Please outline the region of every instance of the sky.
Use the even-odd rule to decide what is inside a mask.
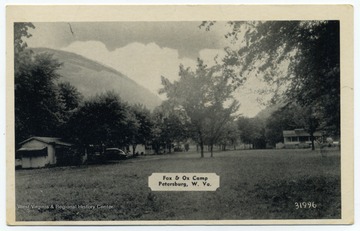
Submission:
[[[206,64],[211,65],[215,63],[214,58],[221,59],[224,55],[224,47],[233,45],[224,36],[229,29],[225,22],[218,22],[208,31],[199,28],[200,22],[187,22],[71,22],[33,23],[35,28],[28,31],[33,35],[27,41],[29,47],[43,47],[72,52],[114,68],[148,89],[163,100],[167,96],[157,94],[161,86],[160,76],[164,76],[171,81],[179,79],[178,73],[180,63],[187,67],[195,68],[197,57],[203,59]],[[257,79],[253,78],[235,92],[234,96],[241,104],[238,114],[250,117],[254,116],[265,107],[258,102],[255,88],[264,87],[263,83]]]

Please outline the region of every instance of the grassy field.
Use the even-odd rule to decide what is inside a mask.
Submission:
[[[340,156],[339,151],[332,151],[323,157],[318,151],[302,150],[242,150],[215,153],[214,159],[207,156],[201,160],[198,153],[181,153],[156,156],[144,156],[115,163],[103,165],[92,165],[76,167],[59,167],[43,169],[25,170],[16,170],[16,217],[18,221],[86,220],[186,220],[209,219],[213,220],[224,219],[331,219],[340,218],[341,214],[340,181]],[[152,192],[148,187],[148,177],[154,172],[214,172],[220,176],[220,187],[214,192]],[[295,202],[315,202],[318,207],[309,209],[296,209]],[[96,208],[73,208],[72,205],[108,205],[108,207]],[[51,205],[61,205],[66,207],[46,208]],[[32,209],[33,204],[40,207]]]

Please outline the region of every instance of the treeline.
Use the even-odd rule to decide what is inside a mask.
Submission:
[[[90,145],[94,145],[110,147],[120,147],[133,146],[133,154],[138,144],[151,145],[155,153],[166,150],[170,153],[174,144],[187,141],[191,139],[196,141],[200,146],[203,154],[204,146],[208,145],[212,147],[220,144],[226,146],[229,139],[234,141],[239,139],[238,133],[234,131],[232,114],[238,106],[234,103],[227,108],[222,107],[223,100],[229,99],[229,95],[215,96],[221,98],[221,102],[214,101],[215,93],[219,94],[225,87],[221,87],[222,81],[217,83],[213,82],[202,93],[202,97],[197,97],[185,94],[194,98],[188,101],[190,112],[186,112],[178,105],[172,104],[170,100],[166,101],[160,106],[151,111],[141,104],[131,105],[121,99],[116,92],[111,91],[96,95],[86,100],[78,90],[68,82],[62,82],[57,70],[63,66],[50,53],[35,54],[25,47],[16,54],[15,85],[15,134],[16,144],[32,136],[41,136],[60,137],[69,142],[73,143],[80,150]],[[207,81],[211,76],[206,76],[196,85],[189,84],[194,87],[198,87]],[[210,97],[207,105],[204,98]],[[196,95],[200,96],[198,91],[193,91]],[[203,66],[199,68],[207,69]]]

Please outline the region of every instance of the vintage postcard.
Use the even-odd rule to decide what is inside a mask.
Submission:
[[[14,6],[7,6],[7,221],[8,225],[194,225],[295,224],[352,224],[354,219],[353,146],[353,37],[353,8],[349,5],[263,5],[91,6]]]

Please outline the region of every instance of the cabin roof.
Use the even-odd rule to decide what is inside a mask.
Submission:
[[[28,142],[32,140],[36,140],[47,144],[54,144],[64,146],[72,146],[72,144],[61,141],[61,138],[51,137],[41,137],[33,136],[35,137],[30,137],[30,138],[23,141],[19,143],[21,145]]]
[[[296,129],[292,130],[284,130],[283,132],[283,136],[285,137],[289,137],[306,136],[310,136],[310,134],[303,129]],[[322,132],[320,131],[316,131],[315,133],[314,131],[314,136],[322,136]]]

